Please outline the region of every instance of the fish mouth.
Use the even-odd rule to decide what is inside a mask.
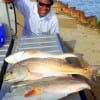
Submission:
[[[11,79],[5,79],[4,77],[4,81],[7,82],[17,82],[17,80],[13,78]]]
[[[4,77],[4,81],[6,82],[10,82],[16,79],[13,77],[11,77],[11,74],[7,73],[6,74]]]
[[[8,83],[12,82],[10,83],[19,82],[20,80],[21,79],[16,79],[16,78],[11,76],[8,74],[7,73],[5,77],[4,75],[4,82],[10,82]]]

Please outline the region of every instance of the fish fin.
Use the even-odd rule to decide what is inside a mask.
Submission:
[[[25,51],[26,54],[32,55],[36,54],[41,53],[41,51],[33,50],[28,50],[30,51]]]
[[[56,57],[57,56],[57,58],[65,59],[68,58],[74,58],[72,57],[77,58],[78,58],[78,56],[74,54],[70,53],[63,53],[65,54],[60,54],[55,56]]]
[[[100,76],[100,66],[95,67],[97,66],[91,66],[86,68],[85,69],[85,74],[88,79],[94,81],[95,82],[97,77]]]
[[[40,59],[43,55],[44,57],[43,58],[51,57],[56,58],[65,59],[66,58],[73,57],[77,58],[78,56],[72,53],[66,53],[60,54],[56,54],[45,52],[33,50],[29,50],[31,51],[25,51],[25,54],[31,55],[32,57],[32,55],[35,56],[35,55],[39,57],[40,55]]]
[[[27,94],[26,92],[24,96],[27,97],[36,95],[40,95],[42,92],[42,90],[38,88],[33,88],[33,89],[27,92]]]
[[[33,80],[35,80],[43,78],[43,75],[39,73],[35,72],[28,71],[30,72],[28,73],[30,78]]]

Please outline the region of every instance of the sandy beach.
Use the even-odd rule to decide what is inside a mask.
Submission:
[[[72,17],[68,15],[63,13],[64,12],[59,11],[59,8],[56,3],[53,7],[53,8],[57,15],[59,20],[60,28],[60,35],[62,39],[64,42],[65,46],[67,46],[69,52],[72,52],[79,55],[80,59],[81,59],[85,62],[87,63],[85,64],[94,65],[100,65],[100,31],[98,29],[84,25],[80,23],[77,19]],[[92,91],[96,98],[96,100],[99,100],[100,98],[100,94],[99,96],[100,90],[100,79],[97,79],[96,83],[95,84],[94,86],[93,84]],[[23,18],[21,14],[17,11],[17,22],[19,22],[22,26],[23,24]],[[89,99],[87,100],[95,100],[93,96],[92,96],[90,92],[86,91],[87,95],[88,93],[88,97]],[[20,36],[22,29],[22,27],[18,25],[17,32],[18,36]]]

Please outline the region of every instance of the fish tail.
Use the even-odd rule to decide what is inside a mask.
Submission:
[[[99,78],[100,74],[100,65],[98,66],[93,66],[92,71],[93,69],[93,73],[92,78],[95,82],[98,76]]]
[[[99,75],[100,77],[100,66],[96,67],[98,66],[91,66],[93,67],[89,67],[85,68],[84,73],[84,74],[86,77],[87,78],[90,80],[96,81],[96,79]]]

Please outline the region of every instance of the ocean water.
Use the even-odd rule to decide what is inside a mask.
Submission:
[[[81,10],[85,12],[85,16],[92,16],[96,15],[97,18],[100,19],[100,0],[58,0],[64,3],[66,3],[70,6],[68,7],[73,7],[73,6],[77,8],[75,9]]]

